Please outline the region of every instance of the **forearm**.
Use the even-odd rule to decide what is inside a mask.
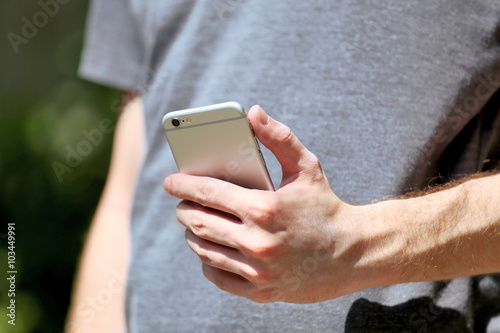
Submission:
[[[65,331],[69,333],[84,332],[125,332],[124,302],[130,243],[128,233],[129,217],[128,212],[123,212],[123,209],[112,203],[107,203],[103,201],[97,211],[91,226],[81,260],[77,278],[75,282],[75,288]]]
[[[376,243],[379,249],[374,251],[373,259],[377,253],[387,255],[387,262],[391,264],[382,282],[384,284],[418,281],[443,280],[472,275],[500,272],[500,210],[500,174],[482,178],[471,180],[449,189],[420,197],[400,200],[392,200],[376,204],[370,209],[379,216],[383,232],[389,235],[387,244]]]

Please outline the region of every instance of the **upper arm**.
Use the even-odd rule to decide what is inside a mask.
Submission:
[[[119,117],[117,127],[115,133],[110,166],[105,188],[100,203],[113,205],[116,203],[123,207],[125,201],[129,204],[125,205],[131,207],[135,186],[143,160],[146,146],[143,111],[141,97],[127,93],[124,98],[124,104]]]

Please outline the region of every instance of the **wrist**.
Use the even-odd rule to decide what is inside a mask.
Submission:
[[[443,260],[439,255],[443,252],[450,243],[450,238],[456,237],[448,231],[454,227],[450,225],[453,220],[442,218],[450,215],[450,211],[454,210],[453,215],[460,216],[461,199],[458,194],[449,192],[447,201],[441,202],[440,192],[423,197],[400,200],[389,200],[362,206],[351,206],[361,225],[357,227],[360,231],[357,242],[358,260],[355,265],[363,274],[359,277],[364,278],[364,288],[419,281],[436,280],[441,275],[438,271],[444,268],[439,262]]]
[[[403,223],[399,217],[401,209],[400,203],[395,200],[390,200],[367,205],[353,207],[359,219],[360,226],[359,243],[359,260],[356,265],[364,272],[363,274],[369,287],[373,287],[389,285],[407,282],[408,272],[407,259],[407,251],[409,240],[406,223]]]
[[[339,278],[345,282],[342,286],[346,288],[339,293],[346,294],[368,288],[395,284],[404,282],[407,267],[402,264],[405,254],[407,238],[404,231],[396,220],[392,218],[397,202],[393,201],[387,201],[373,204],[358,206],[344,204],[333,224],[332,234],[343,241],[334,244],[332,261],[335,275],[343,271],[338,269],[339,265],[347,268],[348,275]]]

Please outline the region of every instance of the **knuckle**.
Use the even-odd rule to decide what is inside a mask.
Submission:
[[[248,254],[248,256],[259,261],[263,263],[269,263],[274,261],[276,257],[280,255],[280,244],[275,241],[265,240],[260,240],[256,241],[253,241],[243,244],[242,248],[244,252]]]
[[[263,243],[259,243],[261,244],[257,244],[251,249],[251,253],[256,257],[260,258],[265,262],[267,262],[273,258],[276,251],[276,246],[273,244]]]
[[[307,167],[314,170],[314,171],[321,170],[322,170],[322,167],[320,162],[318,158],[313,153],[308,151],[308,152],[304,154],[302,161],[303,163],[307,165]]]
[[[325,179],[325,178],[322,166],[320,161],[313,153],[309,152],[306,157],[302,160],[303,165],[304,163],[303,172],[305,173],[310,177],[311,177],[313,181],[321,181]]]
[[[209,252],[202,248],[200,248],[199,250],[198,248],[197,254],[199,258],[203,263],[211,266],[212,262],[211,258],[210,257]]]
[[[296,139],[296,138],[292,131],[288,126],[284,125],[282,125],[277,132],[275,138],[275,140],[282,144],[286,144],[293,143]]]
[[[208,181],[199,187],[199,188],[195,193],[194,197],[196,198],[193,200],[202,205],[204,205],[208,202],[210,202],[210,199],[214,197],[217,193],[218,192],[218,188],[214,181]]]
[[[317,156],[312,153],[309,153],[308,160],[310,166],[316,170],[321,170],[322,172],[322,167],[320,161],[317,157]]]
[[[276,128],[275,137],[276,140],[283,143],[292,141],[296,138],[295,137],[290,127],[289,127],[284,124],[280,124],[280,126]]]
[[[192,233],[201,238],[205,238],[206,235],[207,237],[207,230],[202,220],[196,217],[192,217],[190,223],[190,229],[192,232]]]
[[[275,279],[275,275],[271,270],[267,269],[261,269],[259,270],[255,270],[251,272],[247,273],[248,278],[255,286],[266,287],[264,286],[269,286]]]
[[[249,204],[247,210],[245,218],[258,225],[267,225],[272,222],[275,218],[277,212],[276,205],[271,200],[266,202],[259,202],[261,203],[254,202]]]

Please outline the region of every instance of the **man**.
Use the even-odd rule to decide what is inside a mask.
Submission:
[[[367,5],[352,1],[176,1],[157,3],[113,0],[93,2],[81,72],[85,77],[129,91],[141,93],[124,107],[117,129],[109,177],[85,246],[68,323],[68,331],[134,331],[290,332],[297,331],[320,332],[494,332],[500,330],[500,265],[500,176],[492,172],[424,196],[380,201],[427,186],[435,179],[444,181],[491,168],[499,155],[500,103],[500,2],[487,0],[474,4],[464,1],[383,1]],[[248,117],[259,140],[270,150],[265,155],[273,179],[279,189],[275,192],[251,191],[215,179],[178,174],[161,129],[161,118],[167,111],[211,104],[235,99],[244,105],[261,104],[250,109]],[[112,283],[128,269],[127,290]]]

